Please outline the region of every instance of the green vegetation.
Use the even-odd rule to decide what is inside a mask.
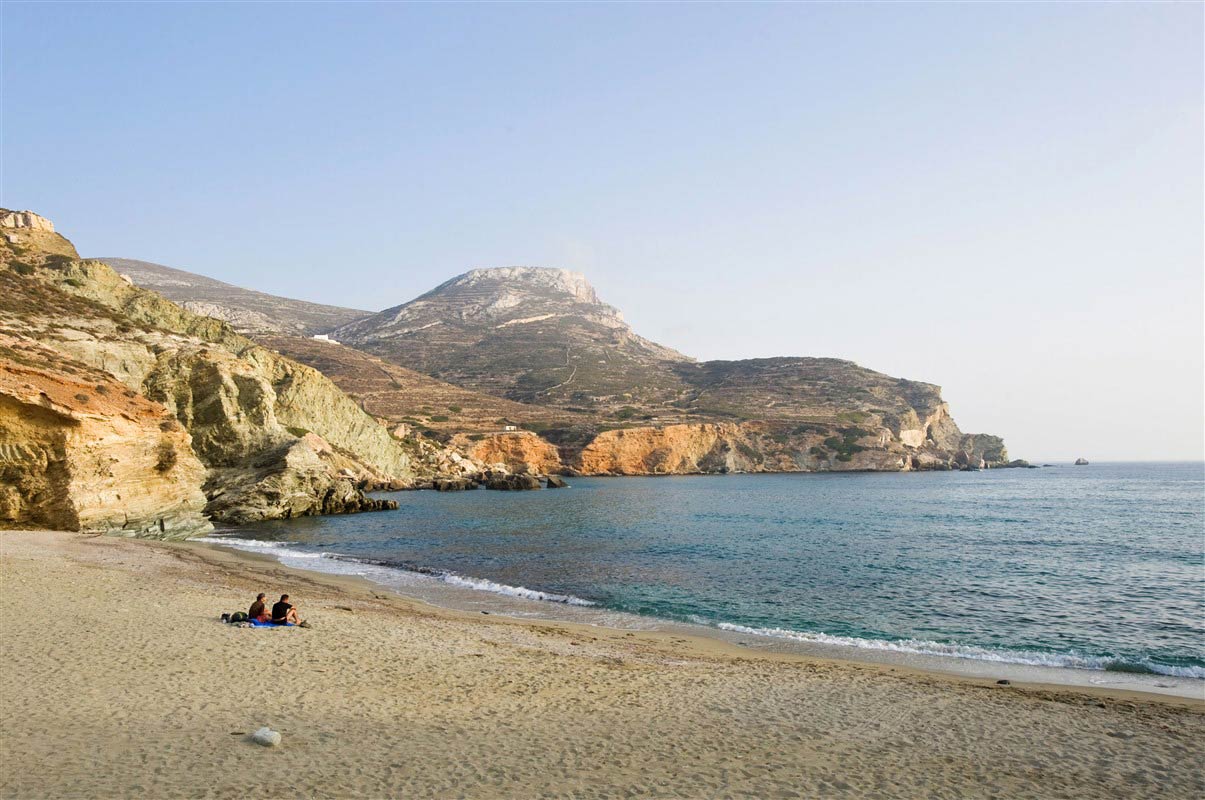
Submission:
[[[461,406],[455,405],[450,405],[446,408],[451,412],[455,414],[460,414],[463,410]]]
[[[761,453],[745,442],[737,441],[735,445],[738,452],[751,461],[759,463],[763,460]]]
[[[446,415],[434,415],[429,418],[429,421],[439,423],[448,422],[450,418]]]
[[[178,460],[178,455],[172,443],[168,442],[163,442],[159,445],[157,462],[154,468],[161,473],[165,473],[175,466]]]
[[[843,462],[850,462],[854,454],[868,449],[856,443],[858,439],[871,435],[869,431],[859,428],[853,427],[841,431],[842,436],[832,436],[825,439],[823,443],[824,447],[836,453],[837,460]],[[817,448],[811,448],[812,455],[823,455],[816,452]]]
[[[298,427],[286,427],[286,429],[289,433],[297,438],[302,438],[310,432],[310,431],[304,428]]]

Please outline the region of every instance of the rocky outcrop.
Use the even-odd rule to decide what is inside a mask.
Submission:
[[[189,435],[163,407],[151,402],[104,375],[80,370],[75,378],[0,357],[0,525],[183,538],[212,529],[202,512],[206,500],[201,488],[207,470],[192,452]]]
[[[754,469],[753,460],[738,449],[738,443],[745,444],[737,425],[705,424],[701,425],[674,425],[661,428],[634,428],[602,432],[582,450],[574,469],[583,474],[645,475],[748,471]]]
[[[956,463],[978,469],[1009,465],[1009,457],[1002,438],[986,434],[969,434],[961,437],[959,444],[959,449],[955,457]]]
[[[13,211],[0,209],[0,228],[11,229],[24,229],[41,231],[49,233],[55,233],[53,222],[30,211]]]
[[[322,456],[323,442],[312,435],[298,440],[285,441],[272,450],[263,453],[256,463],[257,469],[249,470],[242,466],[211,469],[205,488],[209,499],[205,511],[213,518],[236,524],[269,519],[285,519],[305,516],[352,513],[398,508],[395,501],[370,498],[363,494],[354,476],[333,469]]]
[[[0,298],[11,359],[15,364],[40,363],[58,377],[87,374],[92,380],[119,386],[118,394],[152,406],[174,426],[184,441],[175,448],[179,463],[202,469],[190,488],[195,502],[202,487],[209,501],[196,506],[215,519],[238,522],[323,513],[339,513],[388,507],[388,503],[364,497],[362,486],[409,485],[413,479],[408,449],[319,372],[291,361],[240,336],[220,321],[197,316],[149,291],[137,288],[100,262],[79,262],[67,240],[42,230],[43,241],[17,246],[1,241]],[[100,498],[77,495],[70,497],[85,525],[85,509],[105,507]],[[134,502],[130,521],[114,528],[155,534],[154,526],[145,526]],[[157,489],[146,502],[173,510],[173,499]],[[127,430],[129,420],[107,422]],[[160,534],[166,534],[167,521],[158,525]]]
[[[485,489],[508,491],[522,491],[542,489],[540,480],[536,476],[517,474],[500,474],[494,473],[485,475],[484,483]]]
[[[567,471],[578,474],[629,475],[716,474],[740,472],[949,470],[973,464],[977,467],[996,467],[1007,465],[1007,454],[999,437],[958,434],[959,446],[952,450],[943,448],[930,439],[919,440],[920,446],[906,445],[887,427],[830,426],[821,424],[788,425],[759,422],[744,423],[677,425],[629,428],[600,433],[585,445],[576,457],[568,459]]]
[[[1074,463],[1076,465],[1089,465],[1089,461],[1086,459],[1081,457],[1076,459]]]
[[[432,481],[432,488],[440,492],[453,492],[470,490],[474,490],[478,488],[478,484],[476,480],[459,478],[461,479],[447,478],[449,479],[436,479]]]
[[[532,432],[521,431],[487,435],[468,436],[462,435],[453,438],[450,444],[463,452],[472,459],[485,465],[502,465],[510,472],[538,475],[559,473],[563,468],[559,450],[554,445]]]

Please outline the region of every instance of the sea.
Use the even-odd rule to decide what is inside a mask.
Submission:
[[[292,566],[364,577],[392,590],[442,605],[520,616],[568,619],[621,628],[676,627],[711,633],[747,646],[996,674],[1005,665],[1040,668],[1042,681],[1060,673],[1108,677],[1090,683],[1125,684],[1127,676],[1147,676],[1136,686],[1173,686],[1194,695],[1205,680],[1205,463],[1100,463],[967,472],[783,474],[570,479],[571,488],[530,492],[404,492],[379,495],[399,501],[398,511],[277,521],[218,531],[202,540],[271,555]]]

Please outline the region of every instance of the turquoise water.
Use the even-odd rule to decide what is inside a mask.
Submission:
[[[1205,677],[1205,464],[1113,464],[965,473],[768,475],[707,477],[574,479],[569,490],[532,492],[398,493],[399,511],[297,520],[241,528],[225,541],[347,563],[368,562],[489,591],[578,604],[791,639],[1000,661]]]

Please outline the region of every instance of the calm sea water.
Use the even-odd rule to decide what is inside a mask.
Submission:
[[[1022,663],[1205,677],[1205,464],[1115,464],[961,473],[873,474],[574,479],[569,490],[532,492],[398,493],[399,511],[265,523],[213,538],[248,548],[270,548],[331,565],[369,563],[426,575],[461,586],[800,640]]]

